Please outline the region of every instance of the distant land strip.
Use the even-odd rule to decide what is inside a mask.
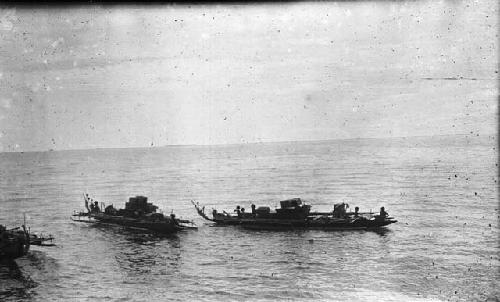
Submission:
[[[476,78],[458,77],[425,77],[420,79],[429,80],[473,80],[471,81],[480,80],[491,80],[489,79],[480,79]]]

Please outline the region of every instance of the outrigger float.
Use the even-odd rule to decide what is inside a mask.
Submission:
[[[252,204],[252,211],[247,213],[239,206],[233,211],[237,214],[231,214],[224,211],[221,213],[213,209],[211,219],[205,212],[205,207],[201,207],[198,203],[192,202],[200,216],[207,220],[220,225],[240,225],[247,228],[262,229],[294,229],[299,228],[322,229],[347,230],[380,228],[398,221],[389,216],[384,207],[380,208],[380,213],[366,212],[360,212],[357,206],[354,212],[347,212],[348,204],[345,203],[335,204],[332,212],[311,212],[311,205],[304,204],[300,198],[291,199],[280,201],[280,207],[273,211],[268,207],[257,207]]]
[[[158,233],[168,234],[187,229],[198,229],[192,221],[176,218],[174,214],[167,216],[161,213],[155,212],[159,207],[147,202],[147,197],[141,196],[131,197],[125,205],[125,209],[117,209],[110,205],[106,207],[104,203],[100,203],[95,201],[86,194],[84,194],[85,207],[88,212],[82,212],[74,213],[71,217],[73,221],[90,223],[111,224],[123,226],[131,228],[152,231]]]

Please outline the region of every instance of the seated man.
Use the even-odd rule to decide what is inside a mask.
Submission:
[[[176,218],[175,214],[171,213],[173,214],[170,214],[170,218],[171,218],[173,224],[178,226],[179,224],[179,222]]]

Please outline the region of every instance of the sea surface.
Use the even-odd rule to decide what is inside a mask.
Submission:
[[[0,154],[0,223],[12,227],[22,225],[24,214],[32,232],[51,234],[56,237],[56,247],[32,247],[28,256],[0,266],[0,301],[273,301],[277,300],[300,301],[498,301],[500,294],[498,168],[497,137],[438,136],[388,139],[371,139],[208,146],[179,146],[137,149],[110,149]],[[343,201],[364,211],[378,211],[382,205],[399,222],[379,231],[333,231],[305,230],[283,231],[255,231],[234,227],[215,227],[198,216],[190,202],[194,200],[210,209],[232,211],[237,204],[249,209],[251,203],[276,207],[281,199],[299,197],[313,205],[313,210],[333,210],[333,204]],[[161,236],[115,227],[90,225],[69,220],[73,211],[84,209],[82,195],[85,191],[101,202],[123,207],[129,196],[146,195],[166,213],[194,220],[200,228],[169,236]]]

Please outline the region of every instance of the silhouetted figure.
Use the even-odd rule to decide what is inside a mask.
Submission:
[[[256,215],[256,208],[255,204],[252,204],[251,206],[252,210],[252,214],[254,218]]]
[[[359,207],[356,206],[355,209],[354,217],[358,217],[359,215]]]
[[[234,211],[236,212],[238,217],[241,217],[241,210],[239,204]]]
[[[335,204],[334,206],[333,217],[338,218],[345,218],[346,216],[346,204],[344,203],[340,203],[342,204]]]
[[[175,217],[175,214],[171,213],[173,214],[170,214],[171,220],[172,218],[172,223],[175,225],[179,225],[179,223]]]
[[[381,207],[380,210],[380,215],[383,219],[384,218],[388,216],[388,213],[386,212],[384,207]]]
[[[86,194],[84,195],[85,203],[85,207],[89,213],[91,211],[89,207],[89,198],[88,194]]]

